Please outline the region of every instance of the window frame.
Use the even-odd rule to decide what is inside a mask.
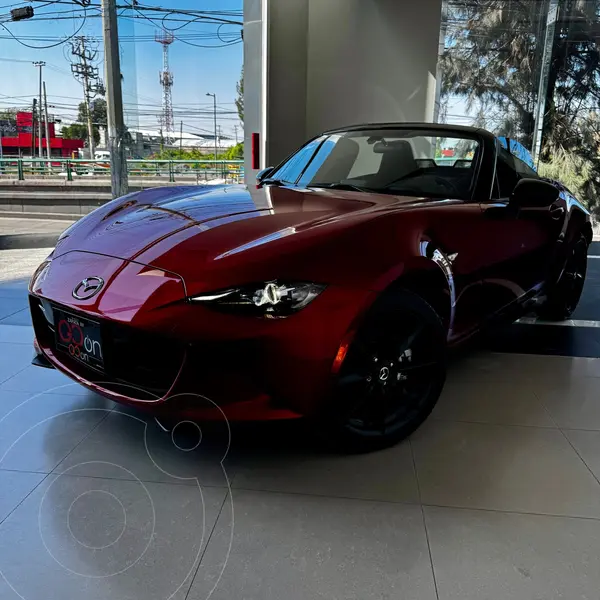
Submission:
[[[496,137],[496,155],[494,169],[494,179],[492,191],[493,195],[491,200],[506,200],[510,198],[510,194],[507,196],[502,196],[498,174],[498,164],[503,154],[513,162],[509,166],[515,173],[517,182],[525,178],[541,179],[540,175],[529,165],[522,159],[510,150],[511,145],[509,141],[514,141],[509,138],[504,138],[507,143],[503,143],[499,137]]]

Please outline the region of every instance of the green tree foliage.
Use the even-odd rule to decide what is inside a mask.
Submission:
[[[198,148],[181,150],[177,149],[165,149],[152,155],[151,159],[158,160],[175,160],[198,161],[214,160],[214,153],[210,154],[202,153]],[[240,143],[235,146],[218,155],[219,160],[243,160],[243,143]]]
[[[0,120],[4,121],[8,121],[12,123],[16,123],[16,115],[18,111],[16,108],[10,108],[8,109],[4,109],[0,110]]]
[[[242,160],[244,157],[244,143],[238,143],[237,145],[230,148],[218,157],[227,160]]]
[[[237,96],[235,102],[239,117],[240,120],[243,124],[244,120],[244,72],[242,67],[240,79],[236,86]]]
[[[79,123],[75,123],[68,126],[64,126],[62,129],[62,137],[65,139],[71,139],[88,140],[88,130],[86,125]]]
[[[90,103],[92,122],[95,128],[107,126],[107,107],[106,100],[102,98],[97,98]],[[78,107],[78,122],[86,124],[87,122],[88,109],[85,102],[81,102]]]
[[[107,125],[107,108],[106,101],[102,98],[97,98],[90,103],[90,107],[93,130],[94,138],[94,143],[98,145],[100,141],[100,127],[105,128]],[[71,139],[82,139],[87,142],[89,137],[87,125],[88,121],[88,108],[85,102],[81,102],[78,107],[78,122],[73,127],[75,127],[74,131],[81,135],[81,137],[75,137]],[[63,137],[65,137],[65,128],[63,128]],[[78,126],[83,125],[83,129]]]
[[[486,106],[488,128],[517,139],[531,149],[534,137],[534,113],[536,108],[547,14],[544,9],[546,3],[529,0],[472,0],[466,2],[450,0],[448,16],[449,27],[446,42],[446,49],[441,59],[443,96],[458,96],[464,98],[469,106]],[[596,42],[600,29],[597,16],[600,12],[600,0],[572,0],[562,3],[555,31],[546,99],[546,116],[544,124],[542,158],[546,169],[560,169],[578,168],[580,174],[585,172],[585,183],[577,188],[585,191],[591,208],[597,208],[600,195],[600,123],[593,112],[600,107],[600,47]]]

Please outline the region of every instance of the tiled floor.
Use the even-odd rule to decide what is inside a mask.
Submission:
[[[534,600],[599,598],[600,574],[600,359],[474,351],[451,366],[447,386],[431,418],[409,441],[382,453],[357,456],[323,454],[298,424],[233,428],[231,447],[223,428],[206,428],[201,441],[192,428],[168,436],[151,421],[84,391],[56,372],[30,367],[31,330],[27,318],[24,284],[12,279],[0,289],[0,599],[207,600],[271,600],[404,598],[412,600]]]

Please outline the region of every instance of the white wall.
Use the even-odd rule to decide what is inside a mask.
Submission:
[[[365,122],[404,121],[432,121],[435,109],[437,60],[439,47],[442,0],[245,0],[245,53],[246,132],[261,131],[266,138],[263,166],[277,163],[307,139],[326,129]],[[268,45],[255,34],[261,28],[252,20],[257,16],[267,21],[262,26],[263,35],[267,35]],[[262,100],[259,81],[264,87],[264,103],[259,108],[255,105]],[[267,48],[267,59],[262,61],[256,56]],[[253,174],[248,169],[249,181]]]
[[[441,0],[310,0],[308,58],[307,101],[307,132],[309,136],[328,128],[366,122],[433,120],[441,11]]]

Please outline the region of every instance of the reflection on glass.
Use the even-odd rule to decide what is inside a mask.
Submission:
[[[279,168],[272,177],[280,182],[312,187],[321,187],[435,198],[468,198],[474,181],[474,166],[480,143],[475,137],[441,137],[439,131],[416,130],[399,128],[379,130],[369,129],[337,133],[311,141]]]

